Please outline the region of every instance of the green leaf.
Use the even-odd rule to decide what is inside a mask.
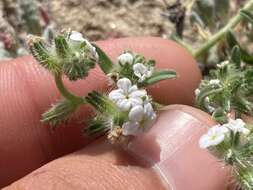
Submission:
[[[250,55],[246,50],[242,48],[240,44],[237,40],[235,36],[232,31],[229,31],[227,34],[227,38],[226,36],[228,45],[229,49],[230,47],[231,52],[234,46],[238,46],[240,48],[241,56],[241,60],[245,62],[245,63],[252,64],[253,64],[253,55]]]
[[[141,84],[139,85],[141,86],[145,86],[154,84],[160,81],[168,79],[172,79],[176,77],[177,75],[175,71],[171,70],[165,70],[161,71],[156,71],[151,77],[147,79]]]
[[[219,87],[215,89],[213,86],[207,86],[203,88],[202,88],[199,95],[197,96],[196,103],[200,108],[204,108],[205,110],[205,102],[204,104],[205,99],[207,96],[221,92],[223,89]]]
[[[97,52],[99,56],[99,63],[98,63],[100,67],[105,74],[107,74],[111,72],[113,68],[113,63],[103,50],[98,47],[98,46],[93,43],[92,45],[95,47]]]
[[[240,68],[241,62],[241,54],[240,47],[237,45],[233,47],[231,55],[231,59],[233,63],[235,63],[238,68]]]
[[[220,123],[226,123],[227,122],[227,118],[226,113],[222,108],[219,108],[213,112],[212,116],[215,120],[216,121]]]
[[[253,14],[246,10],[241,10],[240,13],[241,17],[242,16],[249,22],[253,25]]]

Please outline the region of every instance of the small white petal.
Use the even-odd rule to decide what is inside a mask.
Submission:
[[[144,104],[143,103],[143,102],[142,98],[136,97],[134,98],[129,98],[129,100],[131,103],[132,107],[136,106]]]
[[[229,61],[227,60],[225,61],[224,61],[219,64],[217,64],[218,69],[219,68],[223,68],[229,64]]]
[[[218,79],[213,79],[209,81],[209,84],[212,85],[220,85],[220,80]]]
[[[132,108],[129,113],[129,117],[130,121],[137,122],[138,122],[142,121],[144,113],[144,110],[142,106],[136,106]]]
[[[135,90],[137,91],[133,91],[133,92],[129,94],[129,97],[133,98],[140,97],[145,97],[147,95],[147,91],[145,90]]]
[[[195,95],[198,96],[200,93],[200,89],[197,88],[195,91]]]
[[[152,67],[148,67],[141,63],[137,63],[133,66],[134,74],[139,78],[139,82],[142,82],[147,78],[152,76],[154,68]]]
[[[117,104],[119,108],[123,111],[128,111],[131,107],[131,102],[127,99],[123,99],[122,101],[118,101]]]
[[[226,127],[218,125],[215,126],[209,129],[207,133],[203,135],[202,136],[199,141],[199,144],[201,148],[207,148],[211,146],[215,146],[219,144],[224,141],[225,135],[225,134],[229,132],[229,131]]]
[[[139,134],[140,133],[139,128],[139,124],[135,122],[128,122],[124,123],[122,127],[122,131],[123,135],[127,136],[129,135],[133,135],[135,136]]]
[[[232,120],[231,118],[228,123],[223,125],[225,127],[226,127],[231,130],[235,133],[239,132],[244,134],[247,135],[250,133],[250,130],[245,127],[246,124],[240,119]]]
[[[147,68],[144,64],[140,63],[136,63],[133,67],[134,73],[137,77],[141,77],[147,70]]]
[[[146,103],[144,106],[144,112],[147,118],[150,118],[148,119],[153,120],[156,116],[156,115],[154,111],[151,103]]]
[[[78,42],[82,42],[86,40],[84,39],[82,34],[76,31],[72,31],[69,38],[71,39],[69,40],[77,41]]]
[[[133,63],[134,56],[133,58],[133,55],[130,53],[123,53],[125,54],[121,54],[118,58],[118,61],[123,65],[128,64],[126,63],[131,64]]]
[[[119,79],[117,83],[118,88],[122,89],[124,92],[124,93],[128,93],[130,88],[131,88],[131,84],[132,85],[130,80],[127,78],[121,78],[123,79]]]
[[[118,89],[111,91],[108,96],[110,100],[113,100],[111,101],[116,102],[125,98],[125,94],[124,96],[123,91],[122,89]]]
[[[131,93],[137,91],[138,89],[137,85],[134,85],[129,88],[128,93]]]

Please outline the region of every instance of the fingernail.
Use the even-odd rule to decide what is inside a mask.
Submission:
[[[219,161],[215,159],[212,155],[205,150],[199,148],[198,141],[199,137],[207,130],[208,126],[206,123],[211,123],[209,122],[204,122],[211,119],[206,116],[203,116],[203,120],[195,118],[193,115],[179,110],[172,110],[165,111],[160,114],[156,123],[149,132],[131,141],[128,146],[128,151],[142,160],[144,160],[150,164],[160,175],[170,187],[170,189],[183,190],[212,190],[225,189],[227,185],[228,177],[227,169],[224,169]]]

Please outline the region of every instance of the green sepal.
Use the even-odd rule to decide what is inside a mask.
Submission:
[[[116,110],[117,111],[118,111],[116,105],[112,102],[107,97],[102,95],[95,91],[93,91],[89,93],[88,94],[86,97],[86,101],[94,107],[97,111],[101,113],[114,114]]]
[[[41,121],[45,123],[49,123],[52,128],[53,129],[54,129],[62,123],[66,122],[69,118],[72,113],[75,112],[78,107],[79,104],[76,103],[72,101],[65,99],[59,102],[51,107],[48,111],[42,114],[42,118]]]
[[[63,73],[72,81],[76,81],[76,80],[85,78],[88,74],[89,70],[95,66],[94,62],[91,61],[87,59],[85,61],[84,57],[83,59],[74,58],[69,62],[64,62],[62,66]]]
[[[96,117],[94,119],[89,122],[87,127],[84,129],[84,133],[88,136],[90,136],[102,134],[108,131],[109,129],[105,124],[105,122],[102,118]]]
[[[55,56],[51,54],[51,48],[46,45],[45,43],[40,40],[35,39],[35,41],[30,43],[30,50],[35,59],[44,67],[50,71],[56,73],[60,71],[60,68],[57,61]]]
[[[91,44],[95,47],[99,57],[99,59],[98,63],[101,69],[105,74],[109,74],[113,69],[113,62],[111,60],[102,49],[97,46],[97,45],[93,43]]]
[[[68,56],[70,53],[70,48],[65,38],[66,37],[61,36],[57,36],[54,41],[55,41],[55,49],[57,54],[59,58],[64,58],[68,57]]]
[[[152,76],[148,78],[143,82],[138,85],[139,86],[141,87],[150,85],[154,84],[163,80],[176,78],[177,76],[176,71],[170,70],[164,70],[160,71],[155,71],[153,75]]]

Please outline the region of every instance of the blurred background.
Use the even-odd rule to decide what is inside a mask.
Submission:
[[[167,39],[171,38],[177,41],[183,40],[191,45],[193,48],[207,40],[209,37],[227,23],[228,19],[234,14],[245,1],[243,0],[145,0],[0,0],[0,59],[8,59],[27,54],[26,45],[27,34],[32,34],[42,36],[49,41],[53,38],[54,34],[64,28],[70,28],[82,32],[91,41],[130,36],[159,36]],[[240,40],[250,47],[249,38],[252,38],[252,26],[248,26],[238,30]],[[213,58],[207,59],[201,61],[213,62],[222,59],[222,54]],[[211,51],[217,52],[217,48]]]

